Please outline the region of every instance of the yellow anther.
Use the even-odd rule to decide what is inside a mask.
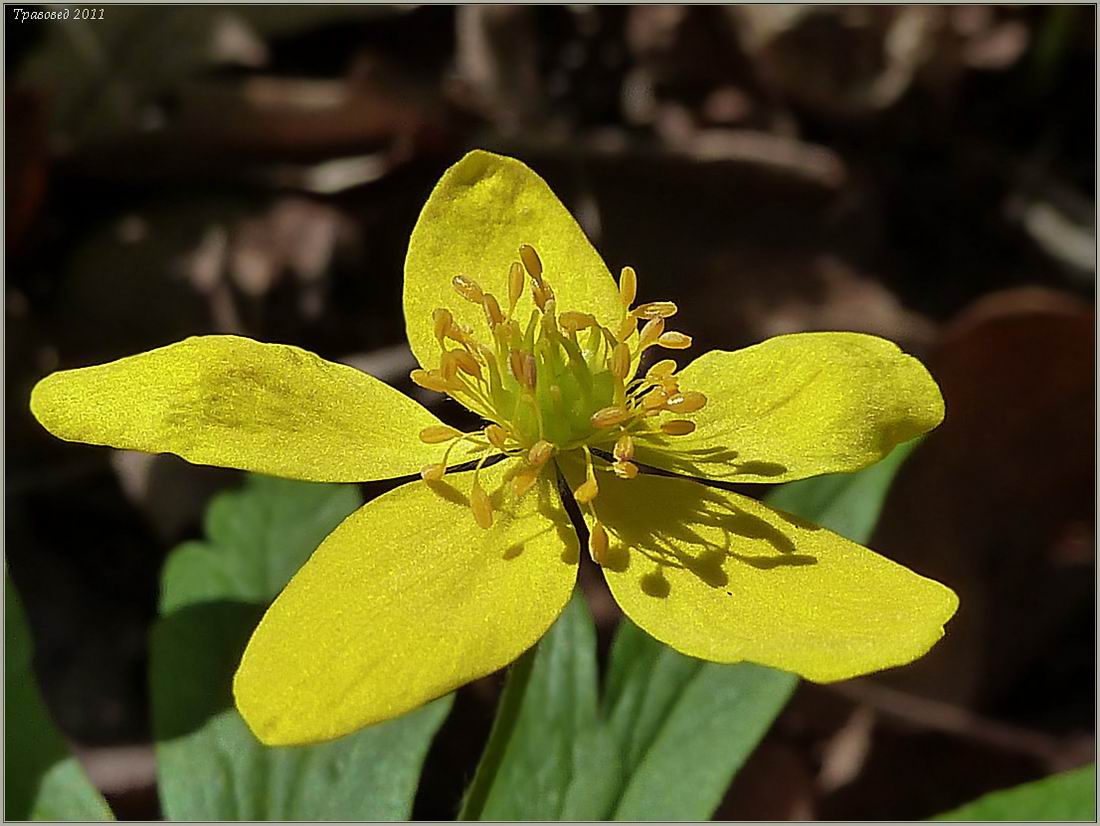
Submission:
[[[506,431],[500,425],[494,424],[490,424],[484,430],[486,437],[491,444],[499,450],[504,450],[506,447],[506,443],[508,436]]]
[[[482,376],[482,371],[481,366],[475,357],[465,350],[452,350],[446,354],[460,370],[480,380]]]
[[[513,311],[522,293],[524,282],[523,266],[518,262],[514,262],[510,265],[508,277],[509,313]]]
[[[669,349],[686,349],[692,346],[692,338],[684,333],[670,331],[662,333],[657,339],[657,344],[662,347]]]
[[[634,457],[635,451],[634,439],[628,434],[623,434],[617,441],[614,447],[614,455],[617,460],[622,461],[629,461]]]
[[[509,352],[509,365],[512,373],[516,380],[522,384],[523,366],[524,362],[523,355],[520,351],[514,349]]]
[[[615,336],[618,341],[624,341],[630,337],[637,329],[638,321],[638,317],[632,314],[628,314],[624,318],[619,327]]]
[[[657,362],[650,367],[646,374],[646,378],[657,381],[671,377],[677,368],[677,363],[671,359],[664,359]]]
[[[452,323],[444,336],[466,347],[472,347],[476,346],[476,342],[472,336],[472,330],[456,323]]]
[[[629,419],[630,413],[626,408],[619,406],[609,406],[599,410],[590,417],[591,424],[597,428],[611,428]]]
[[[482,303],[486,316],[487,322],[490,328],[493,328],[504,321],[504,317],[502,313],[497,299],[491,294],[487,293],[483,295]]]
[[[636,297],[637,289],[637,279],[635,271],[632,267],[627,266],[622,269],[619,281],[619,290],[622,303],[624,309],[628,309],[633,303]]]
[[[523,364],[523,371],[522,384],[529,390],[533,392],[535,390],[537,381],[537,365],[536,360],[533,354],[528,353],[524,355]]]
[[[595,478],[589,478],[572,492],[578,504],[587,504],[597,497],[599,490],[598,485]]]
[[[547,304],[554,299],[554,294],[548,283],[544,282],[540,284],[537,283],[532,285],[532,292],[535,303],[539,310],[545,312]]]
[[[607,559],[609,548],[609,541],[607,532],[601,524],[597,522],[592,525],[590,532],[588,547],[590,556],[593,561],[601,565],[605,563]]]
[[[678,310],[677,306],[673,302],[663,301],[651,302],[641,305],[633,310],[632,312],[640,318],[650,319],[661,318],[669,318],[676,314]]]
[[[661,430],[665,433],[672,436],[678,436],[690,434],[696,429],[695,423],[688,420],[673,420],[662,423]]]
[[[678,393],[670,397],[665,403],[665,408],[673,412],[680,414],[688,414],[696,412],[704,407],[707,402],[705,395],[696,391],[686,391],[688,392]]]
[[[554,454],[554,445],[545,440],[538,440],[530,449],[528,453],[528,461],[532,466],[540,467]]]
[[[670,394],[661,389],[654,389],[643,397],[641,404],[642,408],[647,411],[652,411],[663,407]]]
[[[462,384],[454,380],[445,379],[442,375],[435,371],[430,372],[418,368],[410,373],[411,380],[420,387],[436,392],[445,393],[461,392],[466,389]]]
[[[567,311],[561,313],[558,320],[560,325],[566,332],[575,333],[580,330],[587,329],[595,325],[597,321],[592,314],[574,311]]]
[[[490,528],[493,523],[493,515],[492,506],[489,497],[481,487],[480,484],[475,481],[471,491],[469,499],[471,508],[476,522],[481,528],[486,529]]]
[[[641,331],[639,343],[639,351],[643,350],[656,343],[662,335],[664,331],[665,321],[659,317],[648,321],[644,326]]]
[[[449,382],[454,381],[458,370],[458,364],[453,354],[457,351],[446,351],[442,354],[439,370],[440,374],[444,380]]]
[[[522,244],[519,249],[520,258],[525,268],[530,275],[539,285],[543,284],[542,278],[543,268],[542,263],[537,253],[533,247],[527,244]]]
[[[433,425],[425,428],[420,431],[419,437],[421,441],[427,444],[440,444],[459,437],[463,434],[455,428],[445,425]]]
[[[436,308],[432,314],[434,334],[439,344],[442,348],[444,339],[453,324],[453,317],[449,310],[442,308]]]
[[[624,343],[619,342],[613,349],[610,360],[610,369],[613,375],[622,380],[626,378],[630,371],[631,357],[629,347]]]
[[[618,461],[612,464],[612,469],[620,478],[629,479],[635,478],[639,472],[638,466],[629,461]]]
[[[517,498],[522,497],[535,483],[538,477],[538,473],[537,469],[526,469],[518,473],[512,478],[511,483],[512,491]]]
[[[536,385],[537,373],[537,366],[534,356],[529,353],[525,354],[517,350],[512,350],[509,354],[509,365],[514,376],[519,384],[529,390],[533,391]]]
[[[421,469],[420,474],[424,481],[434,482],[442,480],[446,471],[446,466],[442,463],[428,464]]]
[[[481,304],[483,299],[483,292],[480,286],[474,280],[462,275],[456,275],[452,280],[452,285],[455,290],[460,296],[469,301],[476,304]]]

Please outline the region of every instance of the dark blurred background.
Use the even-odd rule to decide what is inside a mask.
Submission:
[[[102,362],[201,333],[224,332],[295,344],[366,369],[412,394],[400,306],[403,255],[416,214],[442,170],[473,146],[516,155],[544,175],[585,227],[613,271],[629,262],[639,270],[642,300],[674,298],[699,351],[734,348],[794,330],[858,330],[889,337],[925,360],[942,386],[949,415],[901,471],[871,546],[955,588],[963,603],[943,642],[914,667],[830,687],[804,684],[730,790],[719,818],[924,818],[986,792],[1090,761],[1094,750],[1094,550],[1095,12],[1092,6],[998,7],[542,7],[108,6],[103,21],[18,23],[6,14],[6,542],[9,570],[24,598],[37,645],[36,669],[49,707],[120,817],[157,817],[146,683],[147,631],[155,612],[160,564],[172,546],[200,534],[202,509],[214,491],[240,482],[232,472],[57,442],[36,425],[26,406],[32,384],[51,370]],[[465,687],[430,753],[415,815],[449,819],[485,740],[500,676]],[[618,612],[593,570],[581,572],[606,646]]]

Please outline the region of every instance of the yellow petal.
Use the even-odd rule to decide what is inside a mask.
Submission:
[[[602,479],[595,511],[611,537],[604,573],[612,593],[624,612],[646,632],[685,654],[717,662],[749,661],[795,673],[818,683],[839,680],[914,661],[943,636],[943,624],[954,614],[959,600],[952,591],[834,533],[783,514],[746,497],[683,480],[644,475],[626,482],[609,474]],[[571,468],[566,475],[577,478],[580,468]]]
[[[249,643],[233,684],[238,708],[258,738],[270,745],[323,741],[396,716],[510,663],[540,638],[565,606],[575,582],[579,545],[552,481],[547,475],[517,503],[503,482],[519,463],[506,461],[481,471],[480,485],[489,491],[496,509],[491,529],[477,527],[468,503],[473,473],[453,474],[440,483],[413,482],[382,496],[351,515],[323,543],[271,606]]]
[[[206,336],[193,338],[107,364],[53,373],[38,382],[31,395],[31,410],[43,426],[60,439],[155,453],[174,453],[193,463],[228,467],[311,481],[348,482],[389,478],[418,472],[423,465],[441,460],[441,446],[422,444],[417,433],[441,422],[420,405],[371,376],[347,366],[331,363],[297,347],[260,343],[236,336]],[[456,463],[465,457],[452,455]]]
[[[638,442],[637,461],[692,476],[742,481],[783,482],[821,474],[854,471],[880,460],[896,446],[936,427],[943,419],[944,407],[939,388],[922,364],[885,339],[857,333],[809,333],[780,336],[736,352],[710,351],[694,361],[677,375],[684,391],[700,391],[707,397],[706,407],[691,416],[697,427],[691,435]]]
[[[414,354],[426,369],[438,366],[440,351],[433,332],[432,311],[439,307],[450,309],[456,321],[473,329],[481,341],[489,340],[483,307],[460,298],[452,286],[454,276],[464,276],[496,296],[502,306],[507,306],[509,265],[520,260],[520,245],[533,245],[542,263],[544,275],[555,293],[558,311],[590,312],[614,330],[623,314],[615,281],[579,226],[541,177],[517,160],[476,150],[448,169],[429,197],[413,231],[405,264],[404,306],[408,338]],[[515,315],[525,325],[533,304],[528,283]]]

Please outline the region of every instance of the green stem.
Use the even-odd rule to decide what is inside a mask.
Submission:
[[[517,722],[531,675],[537,648],[537,644],[523,654],[512,666],[508,673],[506,684],[502,692],[495,719],[480,761],[471,784],[467,789],[457,820],[476,820],[480,819],[502,763]]]

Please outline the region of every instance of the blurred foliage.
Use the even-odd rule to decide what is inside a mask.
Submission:
[[[105,801],[91,783],[54,724],[38,691],[32,665],[32,639],[18,594],[5,573],[5,707],[4,814],[6,820],[40,820],[97,821],[114,820]]]
[[[998,821],[1096,821],[1096,765],[1091,764],[1083,767],[1009,789],[988,794],[959,808],[938,816],[935,820]]]
[[[362,502],[354,486],[318,485],[251,476],[243,489],[215,497],[206,514],[206,541],[186,543],[171,554],[164,568],[160,619],[154,628],[151,644],[151,685],[159,787],[164,815],[171,820],[214,820],[243,819],[408,820],[422,762],[432,738],[450,709],[450,696],[402,717],[322,745],[267,749],[255,739],[233,706],[230,684],[245,645],[264,609],[330,531]]]

